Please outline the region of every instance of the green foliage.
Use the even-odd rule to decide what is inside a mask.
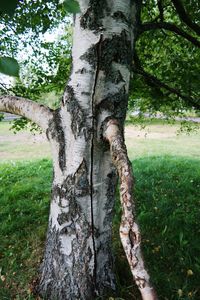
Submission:
[[[200,54],[200,49],[187,40],[173,32],[161,28],[156,30],[149,30],[138,36],[136,46],[136,50],[142,66],[147,73],[154,76],[164,83],[173,88],[178,90],[184,96],[192,97],[195,101],[194,102],[199,103],[200,96],[199,81],[199,75],[200,70],[199,66]],[[146,77],[135,73],[133,78],[131,92],[130,109],[138,108],[142,111],[161,111],[170,115],[195,106],[185,99],[184,100],[162,87],[157,86],[149,82]],[[160,1],[148,0],[143,2],[141,18],[142,23],[149,22],[156,24],[162,21],[174,24],[179,28],[194,37],[199,41],[199,37],[187,26],[181,21],[171,1],[167,0]],[[200,15],[199,2],[195,0],[190,1],[182,1],[191,20],[199,25]],[[157,4],[159,1],[163,8],[163,21],[160,14]]]
[[[18,119],[16,119],[12,122],[12,126],[10,128],[11,131],[12,129],[15,134],[21,130],[30,130],[30,132],[34,133],[38,132],[36,133],[42,133],[41,129],[38,125],[23,117],[22,117]]]
[[[64,7],[66,10],[67,11],[70,13],[71,13],[75,14],[80,12],[80,7],[78,2],[74,0],[65,0],[63,3]]]
[[[37,34],[41,33],[45,33],[49,29],[54,28],[55,24],[59,24],[61,19],[65,14],[60,8],[59,1],[57,0],[51,1],[53,0],[36,0],[32,1],[26,0],[21,1],[17,1],[18,3],[17,10],[16,8],[12,19],[8,15],[2,14],[1,23],[6,25],[8,30],[15,30],[15,34],[19,35],[23,33],[28,33],[29,28],[30,29]],[[8,38],[15,39],[15,37],[7,34]],[[10,0],[6,2],[10,3]]]
[[[9,57],[0,57],[0,72],[7,75],[17,77],[19,76],[19,65],[17,61],[16,60],[16,59]]]
[[[199,80],[197,75],[200,71],[198,62],[200,59],[200,52],[198,48],[181,38],[170,32],[164,31],[150,31],[143,34],[137,42],[137,51],[140,57],[141,62],[145,70],[173,88],[178,88],[183,95],[189,95],[195,99],[200,99]],[[166,89],[150,86],[149,86],[144,78],[140,75],[137,75],[133,83],[132,97],[135,99],[139,99],[139,105],[141,109],[168,112],[174,112],[176,113],[191,106],[173,94],[170,94]]]
[[[66,12],[60,4],[58,0],[54,1],[49,0],[45,1],[40,0],[30,1],[25,0],[19,2],[12,19],[6,14],[2,14],[1,19],[0,34],[1,38],[0,51],[2,56],[9,57],[15,57],[20,64],[20,78],[15,81],[15,86],[7,86],[4,89],[0,84],[0,93],[12,93],[35,100],[39,100],[42,93],[46,93],[53,90],[57,91],[65,88],[63,82],[65,77],[65,84],[68,77],[71,62],[70,55],[71,44],[68,40],[68,29],[66,28],[70,22],[69,17],[66,18]],[[61,77],[59,73],[59,65],[65,61],[65,69]]]

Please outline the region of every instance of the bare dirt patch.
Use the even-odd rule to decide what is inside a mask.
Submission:
[[[13,131],[8,129],[12,126],[8,123],[4,122],[0,124],[0,162],[12,160],[28,160],[44,158],[50,158],[50,149],[49,144],[46,138],[45,134],[40,134],[38,133],[34,134],[29,131],[19,131],[15,135]]]
[[[173,138],[177,137],[177,132],[178,128],[177,126],[173,126],[167,125],[169,126],[159,125],[153,125],[143,128],[139,127],[141,126],[136,126],[130,125],[125,128],[125,134],[126,138],[139,138],[144,139],[142,138],[156,139],[160,139]]]

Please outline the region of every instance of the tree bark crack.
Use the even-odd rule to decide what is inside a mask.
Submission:
[[[103,36],[101,33],[100,36],[98,43],[96,45],[96,53],[97,61],[95,75],[94,83],[92,91],[91,101],[92,101],[91,105],[92,111],[92,126],[91,143],[91,147],[90,151],[91,155],[91,159],[90,180],[90,189],[91,209],[91,222],[92,238],[93,242],[94,260],[94,273],[93,271],[94,283],[97,295],[98,294],[97,287],[96,277],[97,267],[97,257],[95,241],[95,226],[94,221],[93,200],[93,178],[94,158],[94,144],[96,120],[95,117],[95,97],[97,84],[100,67],[101,49],[101,47]]]

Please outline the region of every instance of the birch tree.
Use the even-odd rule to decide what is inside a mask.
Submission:
[[[136,221],[133,191],[134,180],[124,140],[124,124],[128,102],[130,77],[132,70],[146,78],[147,82],[171,93],[194,104],[199,105],[193,98],[184,96],[176,89],[169,86],[144,70],[135,50],[135,44],[140,34],[148,30],[153,30],[159,28],[173,31],[191,41],[190,35],[164,23],[162,1],[158,1],[160,22],[141,24],[141,17],[142,1],[126,0],[111,0],[107,1],[89,0],[78,0],[78,12],[74,17],[74,23],[72,57],[72,71],[64,92],[59,108],[54,110],[27,99],[15,96],[5,95],[0,96],[0,111],[15,113],[25,117],[39,125],[46,134],[51,146],[53,163],[53,172],[52,195],[45,252],[40,274],[40,281],[38,285],[38,292],[45,299],[68,299],[79,300],[94,299],[98,296],[105,297],[111,291],[115,291],[115,277],[113,272],[112,241],[112,220],[116,186],[119,179],[122,213],[120,229],[120,236],[133,277],[144,300],[157,300],[156,292],[151,284],[148,272],[145,267],[141,250],[141,236],[139,227]],[[173,1],[179,15],[184,14],[180,9],[180,2]],[[198,29],[198,25],[194,26],[184,18],[184,22],[191,28]]]

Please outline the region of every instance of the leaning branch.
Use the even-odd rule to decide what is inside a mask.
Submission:
[[[200,26],[191,20],[191,19],[185,9],[181,1],[182,0],[172,0],[172,2],[178,14],[180,19],[191,29],[197,33],[199,36],[200,34]]]
[[[48,108],[33,101],[20,97],[12,96],[8,95],[7,95],[0,96],[0,111],[3,112],[7,112],[19,115],[25,117],[40,126],[44,131],[47,130],[49,121],[53,116],[51,109]]]
[[[172,87],[167,84],[163,82],[155,76],[146,72],[142,66],[138,56],[137,57],[136,51],[134,55],[134,60],[133,71],[138,74],[142,75],[148,85],[152,87],[160,88],[164,89],[170,93],[175,95],[191,106],[191,104],[194,108],[199,109],[200,109],[200,102],[194,99],[193,97],[182,94],[180,90]]]
[[[191,105],[197,109],[200,109],[200,103],[196,102],[192,97],[183,95],[179,90],[168,85],[163,82],[156,77],[152,75],[141,69],[135,69],[135,72],[143,76],[145,79],[148,85],[159,88],[163,88],[171,94],[173,94],[177,96],[183,100],[188,104]]]
[[[146,31],[153,30],[162,29],[170,31],[184,38],[196,46],[200,48],[200,43],[197,39],[180,28],[174,24],[173,23],[165,22],[146,22],[148,23],[143,23],[140,27],[140,33],[142,33]]]
[[[126,254],[131,271],[135,281],[140,291],[143,300],[156,300],[157,298],[155,291],[150,283],[150,279],[146,269],[145,270],[144,262],[141,251],[141,238],[140,231],[135,219],[135,206],[133,196],[133,176],[132,171],[131,164],[128,158],[126,147],[117,121],[112,119],[108,121],[105,125],[104,130],[104,138],[109,142],[110,146],[111,155],[113,163],[117,169],[119,175],[120,181],[120,198],[122,209],[122,213],[120,229],[120,236],[123,246],[124,250]]]

